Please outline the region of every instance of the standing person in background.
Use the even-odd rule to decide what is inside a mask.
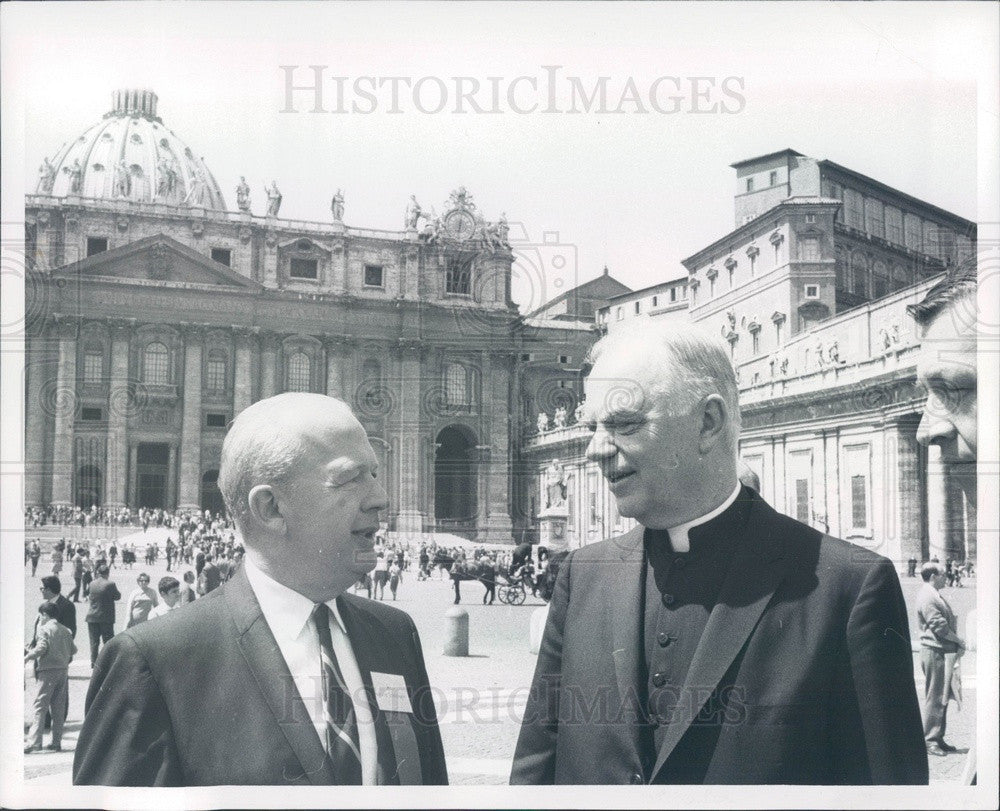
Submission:
[[[95,567],[95,578],[91,584],[88,596],[89,608],[86,618],[88,627],[90,646],[90,663],[92,668],[95,666],[101,643],[107,644],[114,635],[115,609],[114,603],[122,597],[116,585],[108,579],[109,573],[106,565]]]
[[[69,629],[74,637],[77,631],[76,608],[72,601],[61,594],[61,583],[58,577],[51,575],[41,578],[41,592],[44,600],[53,604],[56,610],[55,619]]]
[[[497,564],[495,559],[492,555],[488,554],[483,556],[479,564],[478,575],[485,589],[483,597],[483,604],[487,604],[488,597],[488,604],[492,605],[495,600],[495,596],[497,569]]]
[[[149,586],[150,578],[148,574],[142,572],[137,579],[137,587],[129,596],[126,609],[127,629],[147,620],[152,609],[158,605],[159,601],[156,592]]]
[[[68,704],[68,667],[76,651],[72,632],[56,620],[56,607],[52,602],[46,601],[40,605],[37,638],[33,646],[25,653],[24,662],[34,662],[36,689],[33,704],[34,714],[24,752],[28,754],[42,749],[44,723],[46,715],[51,713],[52,725],[52,743],[44,748],[54,751],[61,751],[61,740]]]
[[[149,619],[161,616],[182,605],[181,598],[180,583],[176,578],[169,576],[162,577],[158,584],[158,591],[160,598],[160,603],[151,610],[149,614]]]
[[[394,601],[397,599],[397,592],[399,584],[401,580],[402,573],[402,569],[396,561],[393,561],[390,565],[388,572],[390,592]]]
[[[33,539],[30,544],[28,556],[31,562],[31,576],[35,577],[36,575],[38,563],[41,556],[41,549],[38,539]]]
[[[374,597],[379,600],[383,600],[385,586],[388,579],[389,559],[384,551],[377,554],[375,566],[373,573],[374,577]]]
[[[212,555],[206,555],[203,566],[198,578],[197,592],[200,596],[204,597],[220,586],[221,582],[221,574],[219,569],[215,564]]]
[[[195,582],[195,576],[193,572],[189,570],[184,572],[183,577],[183,585],[181,588],[180,596],[181,604],[187,604],[195,601],[196,597],[196,592],[193,586]]]
[[[916,603],[921,649],[921,665],[925,680],[924,701],[924,732],[928,754],[940,757],[957,750],[944,740],[948,705],[952,692],[951,675],[954,670],[955,660],[965,652],[965,642],[957,633],[957,620],[953,610],[940,591],[946,584],[947,574],[938,563],[925,563],[921,568],[921,577],[924,582],[918,593]]]
[[[73,603],[79,602],[83,587],[84,559],[85,548],[79,546],[72,557],[71,562],[73,568],[74,588],[69,595]]]

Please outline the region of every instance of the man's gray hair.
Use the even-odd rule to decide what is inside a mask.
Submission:
[[[920,569],[920,574],[923,581],[928,583],[934,577],[943,574],[946,570],[939,564],[932,561],[930,562],[925,562]]]
[[[307,447],[293,421],[279,418],[272,408],[251,407],[237,416],[226,437],[222,448],[218,484],[229,512],[247,541],[247,519],[249,515],[249,494],[253,487],[262,484],[281,484],[289,478]]]
[[[689,411],[697,405],[701,399],[711,394],[719,394],[729,410],[734,440],[738,438],[741,421],[738,400],[738,389],[735,372],[728,348],[722,339],[693,324],[658,324],[648,319],[637,319],[635,324],[626,326],[604,337],[592,347],[586,362],[591,367],[608,351],[648,350],[649,367],[652,374],[654,394],[662,395],[668,399],[671,412],[679,414]]]

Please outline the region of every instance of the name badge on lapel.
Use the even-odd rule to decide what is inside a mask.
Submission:
[[[385,712],[413,713],[412,707],[403,675],[392,673],[381,673],[372,671],[371,675],[376,701],[380,709]]]

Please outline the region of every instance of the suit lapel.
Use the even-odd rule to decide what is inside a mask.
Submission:
[[[321,741],[314,728],[277,643],[263,615],[242,568],[226,585],[224,592],[239,634],[238,642],[245,659],[273,715],[273,719],[296,756],[302,768],[302,775],[314,785],[328,785],[337,784],[334,773]],[[288,775],[290,783],[301,776]]]
[[[382,673],[386,668],[380,662],[379,654],[390,637],[387,629],[364,606],[362,599],[345,593],[337,602],[363,681],[374,724],[378,751],[376,783],[380,785],[399,785],[398,767],[391,735],[384,712],[378,706],[371,675],[373,668]]]
[[[624,702],[635,702],[640,680],[638,664],[642,649],[643,593],[644,527],[638,526],[629,532],[612,542],[618,551],[618,559],[613,561],[613,572],[609,583],[610,592],[607,596],[607,605],[611,606],[612,638],[612,653],[620,700]]]
[[[654,778],[702,708],[710,690],[716,687],[750,636],[779,584],[785,576],[787,557],[784,553],[782,540],[769,530],[768,519],[773,510],[754,493],[754,499],[739,548],[694,654],[685,681],[682,695],[691,699],[690,709],[685,703],[669,724],[661,744],[650,778]]]

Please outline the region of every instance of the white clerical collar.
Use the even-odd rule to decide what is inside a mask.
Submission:
[[[276,639],[282,636],[292,639],[297,639],[309,621],[315,605],[310,599],[278,582],[256,566],[249,554],[244,559],[244,567],[248,580],[260,606],[265,619]],[[326,603],[346,637],[347,631],[334,598]]]
[[[741,489],[741,483],[737,481],[735,488],[725,501],[711,511],[697,518],[668,529],[671,547],[675,553],[686,553],[690,551],[689,531],[694,527],[704,524],[721,514],[734,503]]]

